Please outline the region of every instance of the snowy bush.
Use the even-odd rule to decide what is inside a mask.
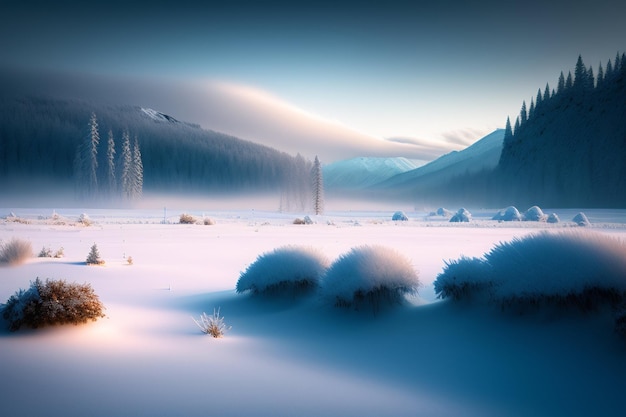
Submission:
[[[505,209],[498,212],[491,220],[504,221],[521,221],[522,217],[517,208],[513,206],[510,206]]]
[[[397,211],[393,214],[392,219],[392,221],[408,221],[408,217],[406,215],[403,211]]]
[[[547,217],[543,212],[538,206],[533,206],[526,211],[523,216],[523,220],[526,221],[530,221],[545,222],[547,218]]]
[[[54,253],[50,247],[43,246],[41,250],[38,255],[38,257],[43,258],[60,258],[64,256],[64,251],[63,247],[60,248],[55,252]]]
[[[104,316],[103,312],[104,307],[89,284],[82,284],[68,283],[63,280],[47,280],[43,283],[38,277],[27,290],[21,289],[11,296],[5,304],[0,305],[0,312],[3,318],[8,321],[10,330],[15,331],[24,326],[34,328],[42,327],[47,325],[84,323],[90,320],[94,321]]]
[[[405,295],[416,293],[420,285],[418,276],[410,260],[394,250],[383,246],[362,246],[352,249],[349,253],[343,255],[330,266],[322,280],[320,289],[322,297],[336,306],[343,307],[353,307],[357,309],[370,307],[376,313],[381,307],[403,303]]]
[[[326,257],[314,248],[297,246],[285,246],[263,254],[241,274],[236,286],[236,291],[240,293],[248,291],[254,294],[283,294],[287,293],[293,295],[305,294],[316,289],[322,276],[328,267],[330,263]]]
[[[444,208],[438,208],[436,212],[437,215],[442,216],[448,218],[452,216],[453,214],[454,213]]]
[[[196,324],[201,330],[204,333],[212,336],[215,338],[219,338],[223,337],[226,332],[231,329],[231,326],[227,326],[224,321],[224,317],[220,316],[220,312],[219,307],[217,311],[214,309],[213,315],[210,316],[203,312],[199,319],[192,318]]]
[[[582,226],[582,227],[586,226],[590,226],[591,224],[586,216],[583,212],[579,212],[573,219],[573,223],[574,221],[578,226]]]
[[[184,213],[180,215],[179,222],[181,224],[195,224],[196,222],[196,220],[192,215]]]
[[[88,226],[92,225],[92,222],[88,215],[86,213],[82,213],[79,217],[78,222],[79,223],[83,224],[84,226]]]
[[[100,258],[100,255],[96,244],[94,243],[91,248],[87,258],[86,261],[87,265],[102,265],[106,262]]]
[[[435,281],[435,289],[440,298],[460,298],[465,295],[473,296],[480,292],[491,300],[504,306],[510,305],[525,306],[544,304],[552,304],[589,310],[603,304],[614,305],[626,297],[626,244],[611,237],[600,234],[569,231],[558,233],[545,232],[514,239],[510,242],[498,244],[481,259],[474,258],[449,263]]]
[[[550,223],[555,224],[560,222],[560,220],[557,214],[555,213],[551,213],[547,218],[547,223]]]
[[[455,215],[451,217],[450,222],[470,222],[471,220],[471,213],[467,210],[464,208],[460,208]]]
[[[43,258],[51,258],[53,257],[52,250],[48,247],[43,246],[41,250],[38,255],[38,257]]]
[[[452,260],[446,263],[443,273],[439,275],[434,283],[434,289],[439,298],[451,298],[455,300],[471,299],[477,296],[481,296],[494,285],[489,264],[478,258],[470,258],[462,256],[459,260]]]
[[[215,225],[215,221],[213,219],[204,217],[206,218],[203,219],[203,224],[206,225]]]
[[[31,243],[25,239],[13,238],[6,243],[0,243],[0,264],[16,265],[22,263],[34,255]]]

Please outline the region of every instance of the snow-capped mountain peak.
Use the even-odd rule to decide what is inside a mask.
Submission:
[[[340,161],[327,165],[323,169],[325,187],[330,188],[345,189],[364,188],[381,182],[398,174],[413,170],[416,166],[410,160],[401,157],[390,158],[359,157]]]
[[[173,117],[150,108],[141,108],[141,111],[145,114],[152,119],[156,121],[162,122],[179,123],[179,121]]]

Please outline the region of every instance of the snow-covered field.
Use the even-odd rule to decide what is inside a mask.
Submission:
[[[541,230],[575,227],[570,221],[579,210],[555,210],[563,222],[555,225],[529,222],[501,223],[489,220],[495,211],[473,212],[474,222],[456,225],[422,213],[409,213],[409,222],[391,222],[392,212],[332,212],[316,218],[313,225],[292,225],[297,215],[254,211],[190,212],[198,218],[211,217],[216,225],[178,225],[179,210],[58,210],[59,219],[52,221],[53,209],[0,209],[0,241],[18,237],[31,241],[36,254],[43,247],[64,248],[65,258],[36,258],[16,267],[0,267],[0,303],[38,277],[90,283],[106,307],[106,318],[84,325],[0,331],[1,415],[30,416],[476,416],[621,416],[626,412],[623,400],[626,369],[626,342],[613,332],[613,321],[607,312],[567,315],[536,314],[518,315],[437,300],[432,285],[447,260],[467,256],[481,256],[497,243]],[[338,309],[313,298],[305,300],[269,299],[234,293],[239,275],[263,253],[288,244],[314,246],[333,260],[357,246],[373,243],[394,248],[412,261],[423,285],[411,305],[378,314]],[[626,210],[584,210],[595,231],[626,239]],[[202,334],[192,318],[218,307],[232,329],[220,340]],[[85,260],[95,242],[106,265],[86,267]],[[73,224],[84,211],[94,223],[90,226]],[[12,211],[20,221],[6,219]]]

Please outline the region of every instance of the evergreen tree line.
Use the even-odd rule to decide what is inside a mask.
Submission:
[[[528,109],[525,100],[513,126],[507,117],[502,154],[495,174],[500,183],[498,188],[504,200],[522,203],[549,206],[626,207],[626,54],[617,55],[614,60],[608,60],[604,68],[600,62],[596,76],[592,66],[587,67],[580,55],[576,63],[574,73],[560,74],[556,90],[552,89],[548,85],[537,93],[536,99],[531,99]]]
[[[143,165],[141,153],[137,136],[135,136],[132,145],[129,132],[126,128],[122,134],[121,152],[117,155],[116,147],[113,130],[109,129],[106,142],[106,152],[103,156],[99,156],[100,134],[96,113],[92,113],[88,125],[88,133],[76,152],[74,167],[74,175],[76,183],[76,190],[80,197],[92,199],[118,197],[131,201],[140,199],[143,191]]]
[[[197,125],[176,121],[156,121],[134,106],[106,105],[85,101],[41,97],[0,95],[0,190],[10,190],[15,187],[27,187],[35,192],[39,189],[47,190],[53,187],[75,188],[78,182],[82,194],[96,183],[98,192],[109,192],[114,189],[111,174],[114,174],[118,192],[129,190],[123,186],[123,165],[119,162],[124,152],[124,131],[133,132],[130,140],[131,156],[135,136],[143,168],[143,192],[166,192],[207,194],[213,193],[264,192],[282,192],[286,205],[295,206],[296,201],[311,195],[310,174],[311,162],[300,156],[295,157],[268,147],[209,130],[202,129]],[[90,119],[93,113],[97,114],[98,138],[92,143]],[[109,131],[118,136],[113,143],[115,164],[112,169],[109,142]],[[92,155],[95,146],[97,162],[94,175]],[[77,182],[78,172],[81,180]]]

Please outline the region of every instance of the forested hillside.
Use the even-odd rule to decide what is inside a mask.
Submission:
[[[174,118],[151,110],[130,106],[113,106],[81,101],[34,97],[6,97],[0,97],[0,188],[5,191],[18,187],[32,187],[35,193],[38,186],[81,187],[78,159],[92,135],[90,121],[92,115],[96,115],[99,140],[94,151],[97,155],[97,191],[90,190],[90,198],[109,190],[106,180],[110,154],[109,134],[113,137],[117,162],[121,152],[125,133],[137,141],[141,154],[144,192],[194,192],[199,193],[282,190],[283,194],[299,188],[299,183],[308,184],[311,163],[300,157],[293,157],[271,148],[212,131],[204,130],[198,126],[178,121]],[[116,162],[119,176],[120,165]]]
[[[626,54],[618,54],[613,61],[608,60],[605,67],[599,66],[595,77],[593,68],[585,66],[582,57],[578,58],[573,75],[560,73],[557,89],[552,91],[548,85],[537,93],[536,99],[531,99],[529,107],[525,101],[513,127],[508,119],[505,133],[504,146],[496,174],[503,199],[512,204],[540,204],[544,206],[626,207]]]

